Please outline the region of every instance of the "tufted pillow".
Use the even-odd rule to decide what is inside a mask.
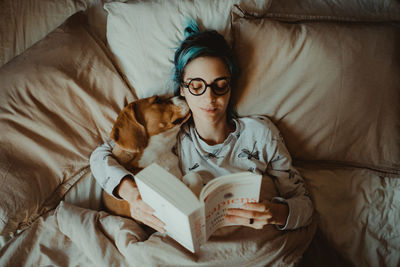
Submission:
[[[218,1],[208,0],[196,1],[182,0],[154,1],[131,1],[127,3],[108,3],[104,6],[108,13],[107,22],[107,42],[121,70],[139,98],[150,96],[156,94],[174,93],[171,80],[172,74],[174,52],[184,38],[184,27],[188,18],[193,18],[197,20],[201,29],[215,29],[225,36],[227,40],[231,40],[230,27],[230,12],[233,5],[240,2],[246,7],[252,10],[267,9],[271,1],[241,0],[222,0]]]
[[[285,23],[264,18],[246,17],[237,9],[233,24],[235,46],[243,73],[239,82],[239,88],[233,95],[239,114],[244,115],[262,113],[269,115],[278,125],[286,138],[287,144],[294,157],[301,160],[324,160],[342,162],[389,172],[400,169],[400,30],[399,25],[387,23],[339,23],[317,22]]]

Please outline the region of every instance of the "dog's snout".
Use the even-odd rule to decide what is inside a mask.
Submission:
[[[182,114],[185,114],[189,112],[189,108],[187,104],[185,99],[183,97],[179,96],[176,96],[171,98],[172,103],[177,106],[180,107]]]

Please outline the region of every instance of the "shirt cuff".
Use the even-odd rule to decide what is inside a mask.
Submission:
[[[103,188],[108,194],[113,196],[118,199],[122,198],[117,194],[116,190],[119,185],[124,177],[128,176],[132,179],[134,179],[132,173],[122,168],[113,168],[112,171],[111,171],[107,173],[107,177],[103,186]]]
[[[287,200],[281,197],[275,197],[270,201],[273,203],[277,203],[286,204],[288,207],[288,216],[284,225],[276,225],[276,228],[279,230],[284,230],[289,229],[288,226],[289,220],[290,222],[291,214],[291,208]]]
[[[277,198],[273,198],[272,202],[279,203],[285,203],[287,204],[289,208],[289,212],[287,220],[285,225],[283,226],[279,226],[278,229],[281,230],[285,230],[296,229],[303,226],[308,225],[311,221],[311,220],[313,209],[309,209],[308,206],[305,206],[304,203],[299,203],[299,199],[293,198],[288,199],[284,199],[279,197],[275,197]]]

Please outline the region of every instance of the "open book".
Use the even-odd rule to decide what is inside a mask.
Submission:
[[[186,248],[192,252],[197,252],[201,244],[205,243],[215,230],[223,226],[234,225],[224,219],[227,208],[239,208],[246,202],[255,203],[259,201],[262,176],[249,172],[243,172],[226,175],[216,178],[207,183],[201,190],[199,198],[179,179],[158,165],[153,163],[135,175],[135,180],[143,200],[155,210],[154,215],[165,223],[166,233]]]

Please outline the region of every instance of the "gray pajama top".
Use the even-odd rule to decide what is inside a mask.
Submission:
[[[226,139],[223,143],[215,145],[209,145],[200,138],[193,124],[184,124],[177,138],[175,152],[178,156],[182,173],[195,172],[199,173],[205,183],[216,177],[235,172],[248,171],[262,174],[264,179],[272,179],[281,197],[275,197],[269,201],[285,203],[289,206],[289,215],[285,225],[277,228],[282,230],[289,229],[295,229],[310,224],[314,209],[303,179],[299,173],[292,165],[291,157],[286,147],[282,136],[276,126],[265,116],[258,115],[234,119],[236,128]],[[94,150],[90,158],[90,163],[92,174],[104,190],[111,194],[125,175],[133,175],[118,163],[112,154],[113,141],[108,141]]]

